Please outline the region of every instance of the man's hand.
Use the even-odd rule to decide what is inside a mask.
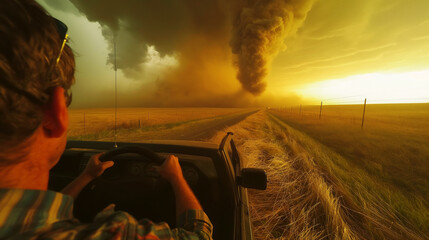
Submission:
[[[183,178],[182,170],[177,157],[173,155],[169,155],[161,166],[156,168],[156,169],[160,175],[162,177],[170,182],[177,181]]]
[[[77,177],[77,178],[64,188],[61,192],[69,195],[76,199],[79,194],[84,187],[90,182],[97,177],[99,177],[106,169],[114,165],[113,161],[109,161],[103,162],[100,161],[99,158],[103,153],[99,153],[101,154],[96,154],[91,157],[86,167],[82,173],[82,174]]]
[[[83,175],[90,177],[92,179],[96,178],[102,175],[103,172],[108,168],[112,167],[114,164],[114,162],[112,161],[101,162],[99,159],[100,156],[104,154],[105,153],[100,153],[92,156],[89,161],[82,174]]]
[[[172,187],[175,194],[176,202],[176,215],[178,220],[180,215],[181,214],[188,210],[203,210],[200,204],[190,188],[187,183],[183,176],[182,170],[177,157],[173,155],[169,155],[161,166],[156,168],[161,177],[169,181]]]

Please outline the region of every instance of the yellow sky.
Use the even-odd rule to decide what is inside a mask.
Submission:
[[[322,101],[326,104],[361,104],[366,97],[368,104],[389,103],[418,103],[429,102],[428,90],[429,88],[429,70],[423,71],[399,73],[375,73],[350,76],[345,78],[316,82],[299,86],[294,90],[301,96],[308,96],[307,103],[318,103]]]
[[[294,104],[299,103],[309,103],[325,99],[339,98],[338,103],[355,101],[349,96],[356,96],[356,102],[365,97],[380,102],[401,102],[396,99],[404,99],[404,102],[412,102],[408,99],[416,99],[415,102],[429,102],[429,64],[429,0],[318,0],[313,6],[303,24],[294,35],[289,36],[285,41],[287,48],[278,54],[269,65],[269,73],[266,79],[268,88],[265,93],[256,99],[259,104],[266,104],[289,101]],[[114,82],[112,67],[106,64],[108,52],[108,44],[102,34],[99,23],[90,22],[68,1],[61,2],[53,0],[37,0],[52,14],[67,23],[71,39],[70,44],[77,54],[77,81],[73,89],[74,98],[72,106],[76,108],[89,107],[110,107],[113,103],[112,95]],[[150,46],[147,58],[143,59],[140,68],[144,70],[137,73],[143,81],[138,81],[119,71],[120,87],[119,92],[123,104],[133,103],[135,97],[157,92],[153,85],[179,63],[180,52],[161,57],[156,50],[156,46]],[[240,87],[235,82],[231,87]]]
[[[304,98],[321,99],[344,97],[355,95],[366,96],[375,99],[404,99],[425,98],[429,102],[429,81],[429,13],[429,1],[416,1],[396,0],[392,1],[376,0],[350,0],[346,1],[330,0],[325,0],[317,2],[309,14],[304,24],[295,36],[287,39],[288,49],[277,56],[273,63],[269,80],[271,88],[298,94]]]

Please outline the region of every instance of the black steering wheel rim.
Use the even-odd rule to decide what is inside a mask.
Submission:
[[[111,160],[115,161],[114,157],[122,154],[133,153],[141,155],[141,156],[149,158],[149,159],[154,161],[156,164],[160,165],[165,161],[158,154],[148,149],[142,147],[136,146],[125,146],[127,147],[123,147],[115,148],[106,152],[98,158],[102,162],[103,162]]]
[[[76,200],[76,205],[84,209],[78,214],[75,207],[75,214],[82,222],[89,222],[104,206],[100,206],[97,203],[97,199],[111,199],[112,196],[108,197],[111,192],[117,190],[127,188],[127,186],[119,187],[120,181],[106,178],[104,172],[100,177],[96,178],[83,189]],[[156,153],[143,147],[135,146],[126,146],[109,150],[99,157],[99,160],[103,162],[108,161],[115,161],[120,160],[115,156],[132,153],[140,155],[144,157],[146,161],[150,161],[157,165],[161,165],[164,161],[164,159]],[[145,177],[145,179],[154,184],[150,193],[154,198],[160,194],[169,194],[171,199],[173,194],[171,187],[166,180],[161,179],[159,176],[155,178],[151,177]],[[133,192],[130,192],[130,203],[126,205],[132,206],[132,202],[135,197]],[[120,198],[117,193],[113,199],[121,198],[122,199],[126,197],[125,194],[120,194]],[[174,206],[170,206],[170,208],[166,208],[166,212],[174,212]],[[168,222],[175,224],[174,215],[173,215]],[[132,209],[124,209],[131,213],[137,211],[132,211]],[[112,204],[117,202],[108,202]],[[82,200],[86,198],[86,202]],[[105,171],[111,170],[109,168]],[[145,191],[143,187],[142,191]]]

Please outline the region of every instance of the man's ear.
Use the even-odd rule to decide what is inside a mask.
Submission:
[[[61,87],[55,87],[52,91],[51,97],[49,101],[44,108],[44,116],[42,124],[43,125],[43,129],[47,137],[53,138],[57,138],[62,136],[66,133],[68,125],[68,115],[64,92],[65,90]]]

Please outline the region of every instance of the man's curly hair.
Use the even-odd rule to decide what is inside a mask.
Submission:
[[[56,62],[64,39],[60,39],[55,22],[38,3],[33,0],[0,0],[0,144],[11,143],[18,143],[31,136],[41,123],[43,116],[43,107],[50,99],[50,95],[53,87],[62,86],[67,92],[74,82],[75,61],[72,50],[66,45],[57,66]],[[31,95],[39,99],[46,99],[42,101],[37,101],[27,95]]]

